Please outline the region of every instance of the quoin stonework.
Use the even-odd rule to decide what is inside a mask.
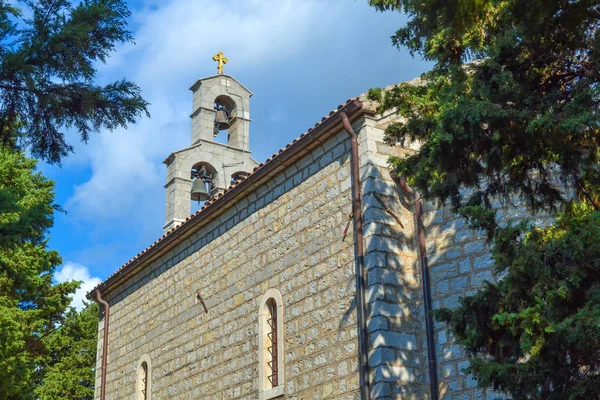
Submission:
[[[167,159],[165,235],[122,267],[88,295],[106,302],[100,321],[96,375],[96,399],[146,399],[431,399],[433,381],[441,399],[501,399],[497,394],[476,388],[476,382],[464,372],[468,359],[441,324],[433,324],[434,349],[428,347],[422,268],[414,200],[390,172],[387,160],[415,149],[389,146],[383,142],[384,128],[399,117],[396,113],[377,115],[377,105],[362,97],[347,101],[292,143],[259,165],[250,155],[250,91],[231,76],[220,74],[197,81],[193,86],[192,135],[191,147],[173,152]],[[468,229],[462,220],[443,207],[422,202],[432,308],[457,306],[460,297],[474,292],[492,278],[493,264],[484,240]],[[191,215],[192,184],[209,194],[201,210]],[[352,155],[351,135],[342,122],[346,118],[357,139],[357,158]],[[502,210],[506,220],[524,218],[519,208]],[[362,232],[356,231],[357,216],[352,214],[358,192]],[[218,134],[229,136],[227,145],[213,142]],[[362,287],[356,274],[360,266],[364,269]],[[352,163],[357,162],[358,174],[353,180]]]

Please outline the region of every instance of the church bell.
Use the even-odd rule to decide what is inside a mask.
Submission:
[[[215,126],[219,131],[229,129],[230,125],[229,123],[229,119],[226,112],[223,110],[217,110],[216,113],[215,122]]]
[[[199,201],[208,201],[211,197],[210,193],[207,191],[206,184],[202,178],[198,178],[193,181],[191,192],[191,200]]]

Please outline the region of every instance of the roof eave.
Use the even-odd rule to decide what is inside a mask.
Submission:
[[[168,232],[146,249],[120,268],[112,275],[87,294],[87,298],[93,298],[98,290],[103,294],[108,293],[110,289],[123,281],[132,274],[167,251],[236,204],[236,200],[244,196],[250,191],[304,155],[328,138],[328,133],[337,132],[334,128],[342,126],[340,115],[343,111],[352,122],[364,114],[375,114],[374,110],[362,107],[362,103],[356,99],[352,99],[318,123],[285,148],[262,163],[246,178],[220,195],[216,199],[210,200],[195,214],[187,218],[184,223]]]

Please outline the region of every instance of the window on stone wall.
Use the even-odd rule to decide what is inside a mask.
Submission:
[[[269,289],[262,298],[259,311],[259,399],[264,400],[269,399],[283,395],[284,391],[283,340],[283,303],[281,293],[275,289]]]
[[[140,359],[138,363],[136,381],[136,400],[151,400],[151,366],[150,359],[148,355],[143,355]]]
[[[277,348],[278,344],[277,331],[277,306],[274,299],[270,298],[266,304],[268,312],[267,319],[266,347],[267,351],[267,378],[270,387],[278,387],[277,372],[278,368],[277,361]]]

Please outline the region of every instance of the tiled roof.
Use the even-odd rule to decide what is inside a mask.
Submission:
[[[123,265],[114,273],[88,293],[89,299],[101,287],[107,288],[126,273],[161,249],[166,242],[173,242],[170,240],[180,232],[189,230],[194,226],[194,222],[198,221],[212,210],[218,209],[220,205],[226,204],[228,198],[235,197],[235,192],[242,193],[244,188],[250,182],[265,175],[260,173],[273,169],[276,165],[275,161],[279,160],[298,148],[302,148],[311,141],[312,135],[319,131],[326,132],[337,123],[342,121],[336,116],[345,111],[349,118],[363,107],[363,103],[357,98],[351,98],[324,117],[300,136],[266,160],[258,165],[252,172],[227,188],[224,192],[217,195],[206,201],[200,210],[186,218],[184,222],[168,231],[152,244]],[[372,114],[374,110],[365,110]]]

